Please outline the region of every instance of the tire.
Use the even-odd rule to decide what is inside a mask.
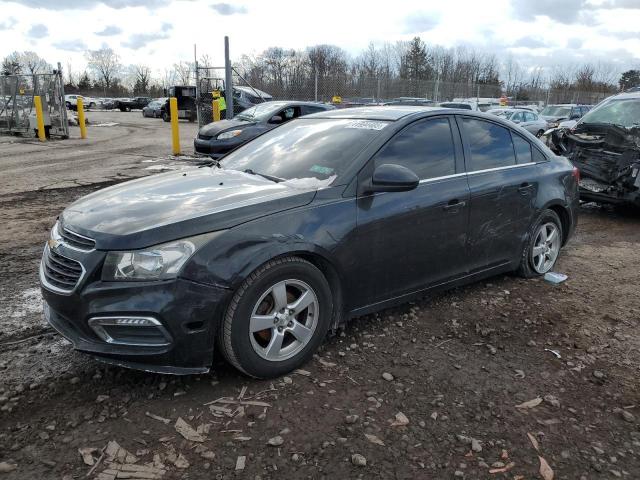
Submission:
[[[543,211],[532,225],[527,235],[526,243],[520,259],[520,264],[516,272],[520,276],[526,278],[531,278],[543,275],[552,270],[558,257],[562,245],[563,235],[562,224],[558,215],[552,210],[548,209]],[[556,234],[555,243],[551,247],[552,253],[549,257],[549,262],[545,261],[541,266],[539,262],[541,256],[533,256],[536,252],[534,249],[540,246],[541,239],[540,235],[543,226],[547,226],[547,232],[552,231],[550,225],[555,227]]]
[[[125,106],[125,111],[128,112],[130,112],[131,111],[131,107],[127,106],[126,108]]]
[[[538,138],[542,137],[543,133],[544,135],[544,130],[540,130],[534,135]]]
[[[308,261],[293,256],[276,259],[268,262],[249,275],[235,293],[226,311],[224,320],[218,333],[218,343],[224,356],[228,362],[245,374],[257,378],[270,378],[277,377],[299,367],[309,360],[325,338],[333,313],[333,301],[330,287],[322,272]],[[294,314],[288,314],[278,307],[285,304],[290,310],[303,295],[311,303]],[[264,325],[264,329],[251,331],[252,326],[258,328]],[[263,320],[254,322],[252,318]]]
[[[70,110],[71,108],[71,103],[67,101],[65,102],[66,108]]]
[[[170,122],[170,116],[167,112],[163,112],[162,117],[165,122]]]

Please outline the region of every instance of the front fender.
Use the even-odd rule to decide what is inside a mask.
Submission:
[[[193,281],[235,289],[249,274],[268,261],[279,256],[300,254],[319,257],[332,266],[340,278],[346,278],[348,269],[353,267],[354,257],[349,247],[355,224],[355,201],[342,199],[339,201],[327,202],[263,217],[230,229],[217,237],[198,251],[185,267],[181,275]]]

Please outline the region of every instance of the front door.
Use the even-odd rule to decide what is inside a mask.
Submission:
[[[460,138],[454,121],[447,116],[419,120],[411,124],[394,136],[376,155],[359,181],[367,181],[376,165],[397,164],[408,168],[418,175],[420,183],[416,189],[406,192],[367,193],[359,195],[357,202],[358,259],[361,270],[359,289],[362,297],[372,300],[366,303],[374,303],[443,282],[462,274],[465,269],[465,251],[467,228],[469,193],[466,176],[463,171]]]

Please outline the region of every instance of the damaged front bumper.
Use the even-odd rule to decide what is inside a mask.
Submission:
[[[544,134],[548,145],[554,153],[568,157],[580,171],[581,179],[579,184],[580,198],[584,200],[616,204],[635,204],[640,206],[640,132],[637,128],[629,129],[613,125],[598,125],[596,126],[580,126],[574,130],[564,129],[556,129]]]
[[[229,293],[227,289],[204,285],[183,279],[162,282],[121,282],[117,284],[97,281],[70,295],[64,295],[43,287],[44,307],[45,318],[52,327],[73,344],[76,350],[90,354],[98,360],[114,365],[160,373],[179,374],[206,373],[212,364],[217,325]]]

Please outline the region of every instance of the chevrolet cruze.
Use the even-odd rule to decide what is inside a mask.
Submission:
[[[202,167],[143,178],[98,191],[75,202],[61,214],[45,247],[40,269],[46,319],[79,350],[112,364],[168,373],[197,373],[209,370],[215,349],[219,349],[229,362],[248,375],[263,378],[281,375],[307,362],[329,332],[348,319],[425,295],[508,271],[530,278],[550,271],[576,225],[578,172],[567,159],[555,156],[533,135],[495,116],[462,110],[398,106],[333,110],[296,119],[267,132],[222,158]]]

